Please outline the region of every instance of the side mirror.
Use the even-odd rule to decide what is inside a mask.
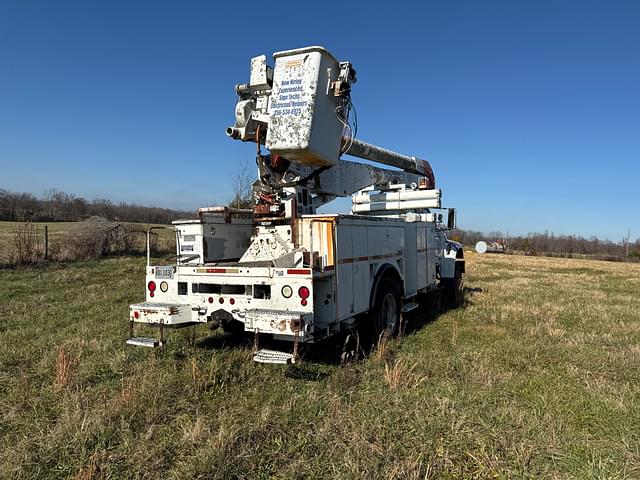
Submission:
[[[456,228],[456,213],[455,208],[451,208],[448,210],[448,214],[447,225],[448,229],[452,229],[452,230]]]

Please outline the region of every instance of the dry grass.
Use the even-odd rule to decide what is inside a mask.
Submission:
[[[98,455],[94,454],[90,456],[87,466],[83,467],[74,477],[75,480],[93,480],[97,478],[102,478],[103,476],[99,474],[99,469],[96,456]]]
[[[57,349],[58,353],[56,358],[55,367],[55,374],[54,387],[58,390],[68,389],[72,384],[74,375],[77,369],[79,361],[79,353],[76,351],[70,351],[70,347],[66,346],[59,346]]]
[[[416,373],[417,362],[410,366],[407,359],[400,359],[385,363],[384,377],[390,389],[394,390],[403,388],[410,389],[416,388],[428,378],[424,375],[420,375]]]
[[[0,271],[0,478],[462,478],[640,478],[640,265],[561,259],[469,255],[466,308],[439,313],[426,308],[415,315],[401,341],[384,339],[369,358],[344,364],[307,362],[293,369],[250,363],[252,344],[217,335],[190,347],[187,335],[173,334],[165,351],[125,347],[127,306],[143,296],[144,259],[116,258],[105,261]],[[203,327],[199,335],[211,334]]]
[[[383,331],[379,336],[376,345],[375,350],[371,353],[374,359],[380,362],[385,362],[389,360],[393,354],[391,349],[393,340],[387,332]]]

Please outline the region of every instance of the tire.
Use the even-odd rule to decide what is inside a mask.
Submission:
[[[462,272],[456,267],[455,275],[454,278],[443,280],[444,292],[444,302],[446,307],[453,308],[458,308],[464,304],[464,292],[462,276]]]
[[[370,313],[374,333],[378,337],[384,333],[390,336],[395,336],[398,332],[400,324],[400,307],[401,309],[400,289],[398,284],[388,277],[380,280],[372,309]]]
[[[225,334],[236,335],[240,334],[244,332],[244,324],[236,320],[233,320],[222,323],[222,327]]]

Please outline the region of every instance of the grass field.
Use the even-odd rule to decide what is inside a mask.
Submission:
[[[126,347],[128,303],[143,299],[143,258],[119,258],[89,263],[0,271],[0,478],[408,478],[640,478],[640,265],[511,256],[470,256],[466,269],[467,307],[436,315],[420,312],[412,332],[364,360],[344,366],[312,359],[295,368],[251,363],[251,346],[202,328],[198,334],[211,336],[191,347],[186,332],[174,333],[164,351]]]

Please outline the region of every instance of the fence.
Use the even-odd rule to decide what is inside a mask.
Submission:
[[[148,225],[111,222],[65,222],[45,224],[36,223],[0,222],[0,265],[31,264],[47,261],[69,261],[83,259],[93,259],[111,255],[143,254],[146,248],[145,235]],[[160,235],[152,235],[152,252],[159,254],[175,251],[175,240],[171,231],[160,231]]]

